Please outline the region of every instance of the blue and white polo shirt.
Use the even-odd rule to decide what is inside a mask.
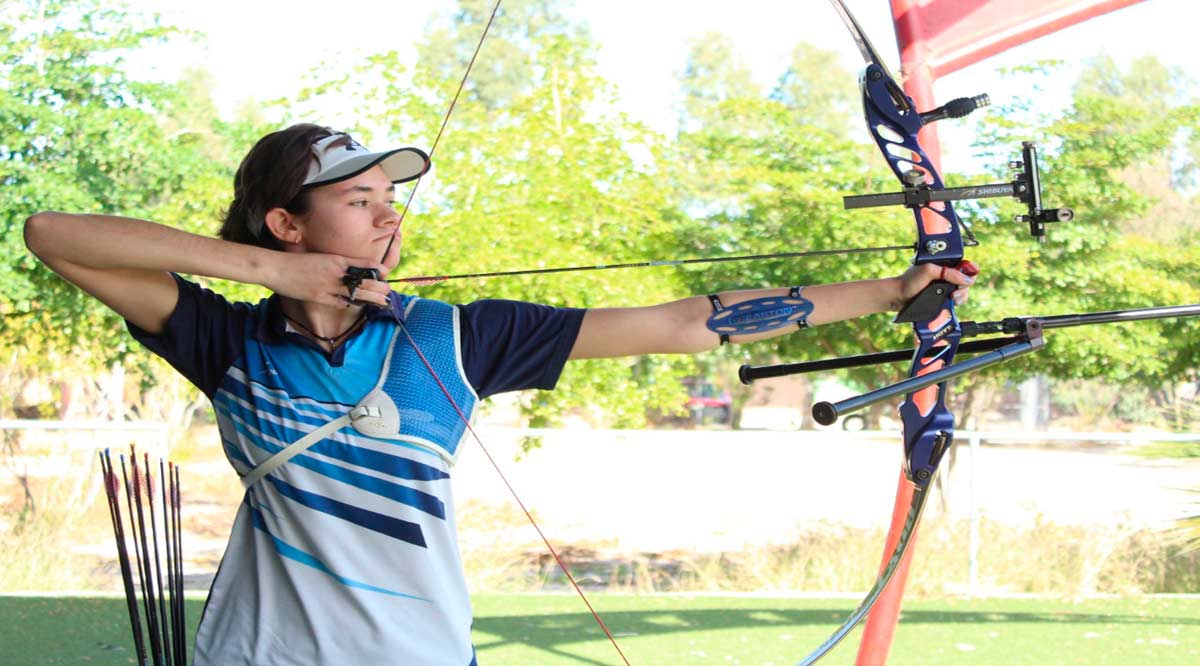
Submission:
[[[250,486],[239,510],[199,627],[194,654],[195,666],[372,665],[466,666],[476,663],[470,637],[471,610],[457,545],[450,472],[463,444],[464,424],[400,328],[402,322],[457,404],[469,418],[481,398],[504,391],[553,388],[573,345],[585,311],[490,299],[460,306],[392,293],[389,308],[372,310],[362,328],[331,353],[289,329],[275,296],[255,304],[235,303],[178,276],[179,302],[161,335],[153,336],[129,323],[132,335],[186,376],[212,400],[226,457],[240,477],[306,434],[350,412],[373,389],[384,391],[399,413],[399,432],[388,436],[366,435],[348,424],[326,436]]]

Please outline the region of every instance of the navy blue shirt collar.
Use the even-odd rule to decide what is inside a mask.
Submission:
[[[347,342],[361,333],[365,326],[360,327],[348,336],[332,351],[328,351],[315,341],[299,333],[288,330],[288,324],[281,307],[281,300],[278,294],[272,294],[266,301],[266,317],[260,318],[254,336],[256,340],[269,344],[277,344],[292,342],[322,353],[332,366],[342,366]],[[367,306],[366,323],[381,319],[387,319],[401,324],[404,320],[403,298],[395,291],[388,293],[388,307]]]

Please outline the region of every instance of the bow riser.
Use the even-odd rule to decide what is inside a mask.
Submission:
[[[934,190],[944,189],[944,183],[919,141],[918,135],[923,123],[912,102],[886,74],[880,65],[873,63],[867,66],[860,79],[864,113],[868,129],[892,171],[902,183],[922,182]],[[945,382],[909,394],[899,409],[904,430],[905,472],[910,481],[923,488],[930,482],[944,453],[952,442],[954,417],[945,404]],[[950,202],[937,202],[912,207],[918,236],[913,264],[932,263],[956,268],[962,261],[964,248],[957,214]],[[908,376],[916,377],[951,365],[961,334],[952,299],[952,289],[946,288],[940,296],[943,302],[932,318],[912,323],[918,342]]]

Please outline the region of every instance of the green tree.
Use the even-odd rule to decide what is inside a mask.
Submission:
[[[423,181],[404,222],[404,253],[398,276],[612,263],[677,256],[675,233],[680,217],[661,184],[668,159],[663,139],[613,110],[614,89],[595,73],[595,45],[582,27],[568,23],[552,2],[508,4],[492,28],[433,156],[434,170]],[[383,53],[363,61],[352,76],[334,77],[312,86],[300,104],[319,107],[323,96],[355,94],[365,100],[388,100],[387,104],[368,104],[359,109],[358,127],[375,134],[372,141],[432,146],[487,18],[476,3],[462,1],[450,27],[430,31],[415,70],[406,72],[397,53]],[[602,423],[627,426],[643,424],[647,407],[674,410],[684,402],[678,377],[693,368],[688,357],[572,362],[557,391],[526,394],[523,408],[540,425],[569,409],[583,410]],[[511,298],[575,307],[620,306],[651,303],[685,296],[678,275],[668,270],[534,276],[401,287],[432,298],[461,303],[483,297]],[[437,54],[457,53],[456,68]]]
[[[0,285],[0,339],[5,348],[29,350],[25,358],[39,358],[51,349],[77,349],[96,361],[111,361],[127,353],[127,339],[113,313],[45,268],[25,250],[21,229],[26,216],[48,209],[140,216],[190,224],[213,209],[206,179],[212,178],[211,156],[199,149],[182,115],[189,104],[174,85],[143,83],[126,76],[124,59],[139,48],[173,34],[151,19],[115,11],[98,1],[47,1],[31,7],[21,2],[6,2],[6,12],[16,14],[15,21],[0,27],[0,80],[6,92],[0,99],[0,208],[4,230],[0,239]]]
[[[980,307],[990,316],[1022,310],[1033,314],[1096,311],[1200,301],[1200,254],[1194,246],[1195,227],[1163,221],[1163,202],[1183,202],[1178,192],[1167,187],[1173,178],[1171,150],[1198,129],[1200,106],[1145,84],[1146,61],[1136,64],[1124,78],[1114,76],[1102,59],[1096,69],[1085,71],[1065,114],[1048,119],[1018,108],[991,117],[980,147],[1014,145],[1022,138],[1034,139],[1044,150],[1043,186],[1048,200],[1074,207],[1078,216],[1071,224],[1051,226],[1049,241],[1043,245],[1026,243],[1019,225],[1005,221],[993,206],[985,206],[981,234],[992,241],[980,248],[996,255],[985,264],[987,290],[980,290]],[[1198,366],[1199,326],[1195,320],[1168,320],[1115,326],[1095,326],[1047,333],[1049,348],[1018,363],[1009,373],[1046,372],[1059,379],[1102,378],[1113,385],[1154,389]],[[1140,182],[1159,182],[1160,188],[1141,187]]]
[[[688,53],[684,68],[678,77],[683,96],[679,122],[680,127],[696,130],[702,127],[710,129],[727,124],[745,129],[746,119],[741,117],[726,118],[722,116],[723,102],[739,99],[753,99],[761,96],[761,86],[755,83],[749,67],[737,54],[730,38],[719,33],[710,32],[688,41]]]
[[[849,133],[860,132],[862,125],[862,114],[860,96],[855,80],[838,62],[837,53],[817,48],[809,44],[802,43],[795,46],[792,52],[790,65],[780,78],[771,97],[793,111],[796,123],[818,127],[834,133]]]
[[[681,83],[693,104],[686,110],[691,121],[678,138],[688,168],[675,174],[677,193],[692,218],[685,244],[709,248],[712,253],[761,253],[775,251],[825,250],[872,245],[900,245],[911,242],[913,221],[907,212],[884,210],[867,215],[848,214],[841,206],[842,195],[875,190],[892,182],[885,165],[850,129],[861,112],[847,103],[857,91],[854,74],[837,66],[830,55],[806,45],[797,45],[790,63],[768,95],[756,87],[722,85],[707,96],[702,89],[708,81],[739,81],[736,55],[724,52],[714,59],[709,51],[722,40],[711,36],[693,46]],[[686,274],[692,291],[834,282],[899,273],[911,257],[897,254],[773,260],[721,265]],[[838,354],[877,350],[902,345],[906,336],[877,316],[751,345],[736,358],[725,354],[727,373],[740,361],[808,360]],[[858,370],[853,380],[863,384],[885,382],[889,368]]]
[[[0,27],[0,137],[0,206],[3,228],[0,244],[0,345],[6,355],[20,353],[26,372],[51,372],[59,378],[129,358],[141,366],[150,358],[131,344],[117,315],[43,266],[24,247],[21,230],[26,217],[41,210],[115,214],[146,218],[209,234],[223,205],[231,171],[226,127],[217,122],[203,74],[193,72],[180,85],[146,82],[129,77],[124,63],[140,49],[180,33],[151,17],[129,13],[94,0],[48,0],[38,3],[4,2],[5,14],[13,19]]]
[[[1106,55],[1093,59],[1074,88],[1082,116],[1095,121],[1095,133],[1109,138],[1119,151],[1133,153],[1132,159],[1116,168],[1123,185],[1145,201],[1141,213],[1118,222],[1126,242],[1123,249],[1145,259],[1149,269],[1135,274],[1130,282],[1140,282],[1149,273],[1170,275],[1174,280],[1155,280],[1148,286],[1181,302],[1196,301],[1200,291],[1195,288],[1200,282],[1200,253],[1195,250],[1200,226],[1197,222],[1200,206],[1195,175],[1200,171],[1200,105],[1197,101],[1195,81],[1149,57],[1136,60],[1124,72]],[[1135,378],[1146,389],[1145,398],[1155,400],[1167,423],[1179,428],[1195,428],[1197,421],[1188,411],[1197,409],[1195,396],[1188,400],[1178,397],[1175,385],[1186,379],[1194,384],[1200,363],[1198,327],[1178,321],[1157,332],[1163,339],[1158,349],[1142,351],[1163,356],[1159,364]],[[1200,549],[1200,515],[1180,520],[1178,530],[1184,541],[1180,554]],[[1194,454],[1193,450],[1177,446],[1176,454]]]
[[[586,25],[572,22],[566,17],[557,0],[516,0],[504,2],[483,43],[465,87],[466,98],[488,110],[500,109],[529,92],[542,76],[538,70],[546,64],[535,39],[557,36],[570,41],[590,42],[590,32]],[[459,81],[479,42],[481,32],[490,19],[495,3],[490,0],[458,0],[456,9],[447,15],[432,19],[424,37],[417,46],[419,67],[417,84],[436,89],[438,102],[447,101]],[[588,52],[585,64],[590,66],[593,60]]]

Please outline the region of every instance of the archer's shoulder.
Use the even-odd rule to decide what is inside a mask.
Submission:
[[[554,306],[546,304],[506,299],[484,299],[457,306],[465,326],[481,331],[489,330],[496,333],[519,334],[531,334],[537,331],[570,329],[577,330],[585,312],[585,309]]]

